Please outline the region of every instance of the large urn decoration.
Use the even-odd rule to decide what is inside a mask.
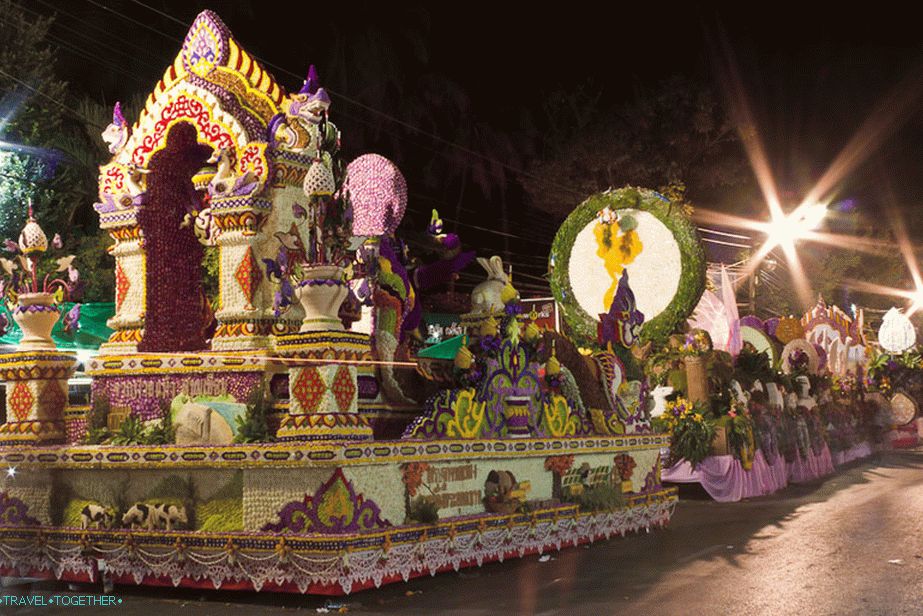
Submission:
[[[13,311],[13,318],[19,326],[23,335],[18,347],[19,351],[38,350],[55,350],[55,344],[51,337],[51,333],[54,326],[60,318],[60,314],[55,302],[54,296],[50,293],[38,292],[40,293],[26,293],[19,295],[17,304]]]
[[[348,293],[348,288],[344,280],[344,269],[334,265],[312,265],[304,267],[302,280],[295,289],[295,296],[302,306],[305,315],[300,330],[302,332],[325,331],[342,331],[344,328],[338,315],[340,307]]]

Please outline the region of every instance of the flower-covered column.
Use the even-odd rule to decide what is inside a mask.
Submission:
[[[146,279],[146,261],[143,249],[143,238],[139,225],[133,224],[108,229],[110,236],[116,241],[110,252],[115,259],[115,314],[107,321],[107,325],[115,331],[111,334],[109,340],[100,347],[101,354],[113,354],[136,351],[143,334]]]
[[[76,354],[52,350],[34,350],[0,355],[0,377],[6,384],[7,421],[0,426],[0,444],[30,445],[63,443],[66,439],[64,412],[68,402],[68,379],[72,376],[77,364]]]
[[[358,413],[357,363],[371,361],[372,357],[369,336],[361,333],[328,331],[324,332],[308,332],[280,337],[276,344],[277,354],[289,360],[289,413],[283,419],[277,435],[280,440],[363,440],[372,438],[372,429],[367,420]]]
[[[286,221],[282,215],[286,208],[279,207],[280,202],[293,199],[288,193],[302,194],[300,183],[297,187],[287,186],[283,179],[272,189],[272,209],[268,200],[231,198],[213,200],[212,209],[216,225],[220,230],[217,241],[220,251],[220,309],[215,313],[218,323],[212,342],[212,348],[216,350],[259,350],[271,348],[273,336],[299,330],[301,316],[296,309],[276,317],[274,309],[274,291],[263,271],[263,259],[275,257],[278,244],[275,238],[266,236],[262,229],[282,228]]]

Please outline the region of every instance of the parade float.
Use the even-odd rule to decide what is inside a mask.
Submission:
[[[192,24],[183,46],[132,123],[117,105],[104,137],[113,158],[100,168],[98,213],[115,261],[115,315],[107,322],[113,333],[86,369],[92,380],[92,404],[85,408],[67,406],[66,383],[75,365],[74,354],[57,350],[48,335],[64,300],[32,277],[33,290],[16,294],[14,316],[27,333],[16,352],[0,356],[8,413],[0,438],[0,570],[4,575],[125,584],[341,594],[422,575],[537,553],[667,524],[677,492],[660,484],[661,452],[671,440],[650,428],[648,390],[639,359],[645,340],[662,337],[689,315],[703,284],[701,249],[684,215],[656,193],[630,188],[590,198],[562,228],[552,253],[555,292],[565,309],[566,335],[535,326],[498,257],[479,260],[489,278],[475,289],[451,356],[414,357],[407,342],[420,320],[419,294],[472,260],[435,216],[429,230],[439,257],[410,269],[396,231],[406,205],[406,185],[400,171],[384,157],[366,154],[346,164],[339,154],[340,134],[327,115],[331,102],[312,66],[300,91],[288,92],[234,39],[216,15],[206,10]],[[19,241],[23,266],[48,246],[38,221],[30,220]],[[646,269],[659,263],[669,265],[668,294]],[[370,334],[350,326],[366,312]]]
[[[886,353],[869,363],[872,352],[864,331],[864,315],[860,309],[852,317],[836,306],[828,306],[822,299],[801,318],[789,317],[764,321],[751,315],[738,319],[733,290],[720,299],[706,293],[690,321],[691,331],[683,340],[674,339],[652,359],[652,371],[658,384],[675,386],[686,397],[666,405],[653,423],[673,435],[671,459],[663,473],[665,482],[700,484],[715,501],[733,501],[772,493],[790,484],[812,481],[833,473],[836,467],[866,457],[883,444],[883,427],[892,423],[911,424],[916,412],[915,406],[908,417],[895,418],[886,368],[896,363]],[[695,370],[696,363],[708,365],[707,370]]]

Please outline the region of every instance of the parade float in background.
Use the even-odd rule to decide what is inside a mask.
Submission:
[[[312,67],[300,91],[287,92],[237,43],[217,16],[207,10],[196,18],[178,55],[131,124],[117,105],[104,137],[113,158],[100,168],[98,212],[102,228],[114,239],[115,302],[109,337],[85,368],[93,383],[89,407],[68,406],[66,384],[76,365],[75,353],[58,349],[49,334],[65,299],[48,287],[10,296],[25,335],[16,351],[0,355],[0,377],[6,384],[7,416],[0,433],[0,570],[5,575],[135,584],[336,594],[663,526],[672,514],[677,490],[660,485],[661,453],[670,437],[650,430],[645,380],[631,354],[641,338],[642,318],[611,241],[624,233],[636,264],[657,255],[657,243],[670,236],[647,219],[665,216],[659,197],[638,190],[634,231],[605,210],[590,223],[607,279],[603,324],[596,333],[581,316],[567,316],[573,337],[538,327],[538,309],[521,301],[505,267],[496,256],[479,260],[489,277],[473,291],[461,335],[427,356],[413,355],[412,335],[420,323],[420,296],[474,259],[434,216],[429,227],[433,259],[412,268],[397,233],[407,201],[402,173],[384,157],[368,154],[346,164],[339,154],[340,134],[327,116],[331,101]],[[663,309],[672,322],[684,319],[701,278],[680,273],[682,300]],[[47,244],[37,221],[30,221],[18,246],[27,261]],[[642,303],[656,300],[642,269],[637,277]],[[206,257],[218,259],[218,280],[210,280],[201,264]],[[208,285],[218,286],[218,302],[208,301]],[[671,326],[663,319],[651,322],[662,332]],[[584,280],[570,276],[583,294]]]
[[[690,333],[673,339],[650,357],[649,371],[655,382],[680,392],[683,398],[667,403],[653,424],[673,435],[669,467],[663,472],[665,482],[700,483],[715,500],[728,501],[773,493],[789,484],[810,481],[831,474],[836,467],[868,456],[882,446],[912,446],[917,444],[921,365],[919,356],[910,352],[916,340],[911,321],[894,308],[885,318],[878,336],[881,350],[874,350],[865,337],[863,311],[849,315],[836,306],[829,306],[822,299],[801,318],[788,317],[763,321],[751,315],[737,319],[734,292],[722,293],[723,301],[707,291],[690,321]]]

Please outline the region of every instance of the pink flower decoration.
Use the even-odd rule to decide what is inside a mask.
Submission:
[[[407,185],[405,179],[395,164],[386,158],[376,154],[365,154],[352,161],[347,168],[347,188],[353,209],[353,234],[359,236],[379,236],[393,234],[403,218],[407,203]]]

